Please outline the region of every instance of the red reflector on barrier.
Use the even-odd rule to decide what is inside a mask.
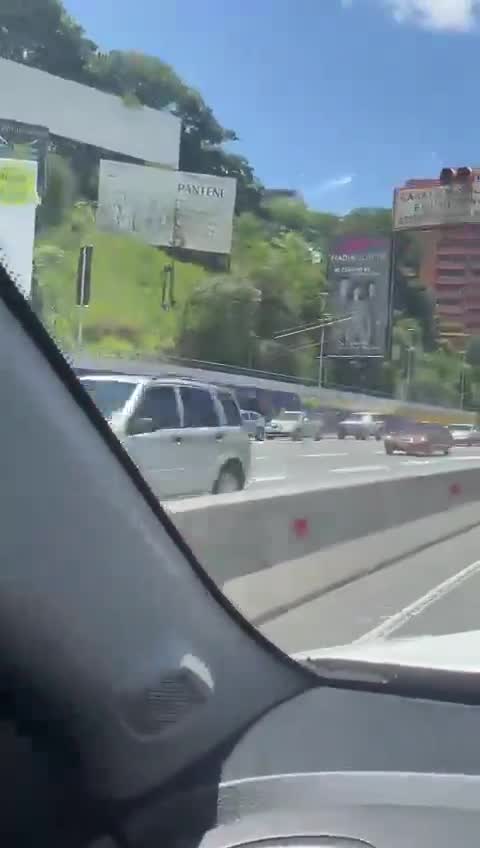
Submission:
[[[303,538],[309,535],[309,524],[308,519],[304,518],[298,518],[294,519],[292,524],[294,533],[297,538]]]
[[[450,495],[455,496],[457,496],[461,494],[461,485],[458,483],[451,483],[449,487],[449,491]]]

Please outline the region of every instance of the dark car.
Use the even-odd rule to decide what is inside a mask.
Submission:
[[[421,455],[428,456],[436,453],[449,454],[454,442],[448,427],[429,423],[415,423],[410,425],[406,425],[397,432],[388,432],[384,439],[385,450],[388,455],[399,453],[416,456]]]

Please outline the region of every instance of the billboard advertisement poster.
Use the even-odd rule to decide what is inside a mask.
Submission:
[[[4,158],[36,161],[38,165],[37,172],[37,191],[42,198],[46,189],[47,173],[47,157],[49,141],[49,132],[46,127],[24,123],[17,121],[0,118],[0,160]]]
[[[231,249],[233,219],[236,191],[236,181],[231,178],[164,170],[157,168],[104,160],[100,162],[97,225],[102,230],[136,235],[150,245],[183,248],[189,250],[228,254]]]
[[[176,196],[177,172],[106,160],[100,160],[98,202],[96,221],[98,228],[104,231],[135,235],[147,244],[158,246],[168,246],[172,245]]]
[[[384,356],[386,352],[390,314],[389,302],[390,254],[390,243],[389,239],[357,235],[339,237],[333,243],[330,250],[328,279],[329,297],[329,310],[336,319],[347,319],[331,326],[327,343],[327,355],[350,358]]]
[[[36,209],[38,198],[36,190],[37,178],[37,162],[29,160],[7,159],[0,159],[0,259],[10,273],[25,297],[30,298],[31,288]]]
[[[195,251],[205,251],[211,253],[229,254],[231,249],[233,220],[236,194],[236,179],[208,175],[177,172],[177,188],[174,242],[176,246]]]
[[[24,64],[0,58],[1,102],[1,115],[18,122],[48,127],[51,135],[74,140],[104,150],[141,160],[155,163],[171,169],[178,168],[181,130],[181,120],[166,110],[162,111],[145,106],[132,112],[121,97],[103,92],[90,86],[67,80]]]
[[[476,174],[472,183],[467,185],[455,184],[446,186],[442,185],[423,188],[400,188],[395,190],[394,203],[393,227],[395,231],[399,231],[468,223],[480,223],[480,176]]]

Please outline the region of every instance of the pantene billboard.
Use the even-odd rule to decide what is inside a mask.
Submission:
[[[231,251],[233,217],[236,193],[236,179],[160,169],[110,161],[102,160],[100,166],[97,226],[105,231],[133,233],[147,243],[159,246],[180,247],[188,250],[227,254]]]

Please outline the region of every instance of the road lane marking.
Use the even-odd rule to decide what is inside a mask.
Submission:
[[[345,467],[330,469],[331,472],[336,473],[358,473],[363,472],[384,471],[388,471],[390,470],[389,466],[385,465],[372,465],[370,466],[363,466]]]
[[[465,455],[461,456],[457,455],[449,455],[451,456],[447,457],[449,460],[458,461],[479,461],[480,459],[480,455]]]
[[[287,479],[287,475],[278,475],[276,476],[254,477],[251,478],[251,482],[257,483],[264,482],[282,481]]]
[[[428,465],[432,462],[431,461],[430,459],[410,459],[406,460],[402,460],[400,464],[405,465]]]
[[[305,454],[301,454],[300,457],[307,458],[336,458],[350,455],[346,452],[341,452],[343,453],[337,452],[339,453],[325,453]]]
[[[443,598],[480,570],[480,560],[477,560],[441,583],[407,606],[394,615],[389,617],[379,625],[361,636],[358,640],[355,640],[355,644],[364,643],[371,640],[385,638],[406,624],[412,619],[424,611],[435,602]]]

